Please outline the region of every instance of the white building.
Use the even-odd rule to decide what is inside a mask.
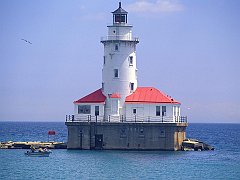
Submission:
[[[132,26],[128,24],[127,12],[121,8],[121,3],[119,3],[119,8],[113,12],[113,24],[108,26],[108,35],[102,38],[101,42],[104,46],[102,77],[102,87],[94,92],[74,102],[75,109],[74,112],[74,120],[79,121],[115,122],[133,122],[131,121],[142,122],[180,122],[184,120],[180,115],[180,103],[172,98],[166,95],[154,87],[138,87],[137,82],[137,69],[136,46],[139,41],[138,38],[132,37]]]

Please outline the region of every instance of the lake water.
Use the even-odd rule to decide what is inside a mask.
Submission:
[[[240,179],[240,124],[189,124],[187,131],[187,137],[201,140],[214,146],[217,150],[213,151],[204,151],[200,152],[190,151],[186,152],[146,151],[110,151],[70,150],[54,150],[50,157],[27,157],[23,155],[26,150],[17,149],[13,150],[0,149],[0,179]],[[67,129],[63,122],[50,123],[42,122],[0,122],[0,142],[12,140],[13,141],[48,141],[47,130],[54,130],[58,133],[55,138],[56,141],[67,141]]]

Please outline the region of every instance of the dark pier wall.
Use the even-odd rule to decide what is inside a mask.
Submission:
[[[68,138],[67,149],[106,149],[113,150],[113,149],[124,150],[180,150],[182,141],[186,138],[186,131],[187,123],[123,123],[125,122],[117,123],[111,123],[103,122],[105,123],[83,122],[66,122],[68,129]]]

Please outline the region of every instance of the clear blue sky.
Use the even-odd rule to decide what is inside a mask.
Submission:
[[[78,99],[101,87],[101,72],[103,61],[103,46],[100,42],[100,37],[107,35],[107,25],[112,23],[112,11],[118,7],[118,1],[114,0],[97,1],[81,0],[53,0],[43,1],[37,0],[33,1],[27,0],[0,0],[0,117],[0,121],[9,120],[19,121],[23,120],[42,121],[64,121],[65,115],[73,113],[73,101]],[[143,1],[133,0],[123,0],[122,5],[129,13],[129,23],[134,25],[133,34],[140,39],[137,49],[138,80],[139,86],[153,86],[170,95],[182,103],[182,115],[187,115],[190,122],[235,122],[240,123],[240,22],[240,0],[203,0],[199,1],[185,0],[147,0]],[[26,39],[33,44],[30,44],[20,39]]]

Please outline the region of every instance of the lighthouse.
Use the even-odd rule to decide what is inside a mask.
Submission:
[[[137,64],[136,47],[139,42],[138,38],[132,36],[132,30],[133,26],[128,24],[128,12],[122,8],[121,2],[119,2],[118,8],[112,12],[112,24],[108,26],[107,36],[100,38],[104,48],[103,54],[102,77],[102,86],[98,89],[83,97],[73,102],[74,104],[74,115],[66,115],[66,124],[68,128],[68,149],[103,149],[152,150],[177,150],[181,149],[181,143],[186,138],[187,116],[181,116],[180,107],[181,103],[158,89],[151,86],[143,87],[138,87],[137,74]]]
[[[125,116],[125,110],[124,108],[125,98],[136,90],[137,86],[137,74],[136,51],[136,46],[138,42],[138,38],[132,37],[132,26],[128,24],[128,12],[121,8],[121,3],[120,1],[118,9],[112,12],[113,16],[113,24],[108,26],[108,35],[102,38],[101,42],[104,46],[103,66],[102,73],[102,93],[106,96],[105,109],[105,118],[112,116],[116,119],[121,116]]]

